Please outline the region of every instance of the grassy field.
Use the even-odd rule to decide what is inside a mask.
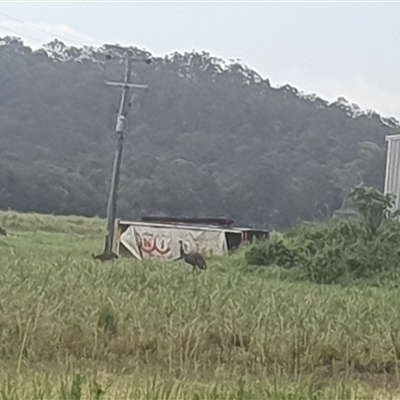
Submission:
[[[0,211],[0,224],[9,231],[9,236],[0,238],[0,399],[292,399],[396,399],[400,385],[400,295],[396,287],[378,288],[358,285],[349,287],[319,285],[292,281],[286,271],[275,268],[252,271],[245,266],[243,251],[228,257],[210,259],[207,273],[195,274],[183,262],[166,264],[125,259],[110,263],[95,262],[89,254],[101,252],[104,236],[102,220],[73,217],[58,217]]]

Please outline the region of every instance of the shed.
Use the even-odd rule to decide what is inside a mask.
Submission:
[[[232,227],[234,221],[222,218],[183,218],[161,217],[143,217],[141,221],[118,221],[116,248],[116,253],[123,257],[134,257],[138,259],[155,259],[171,261],[179,257],[180,251],[179,240],[183,241],[186,251],[197,251],[207,255],[224,255],[241,244],[251,242],[256,239],[268,239],[270,231],[247,228]]]

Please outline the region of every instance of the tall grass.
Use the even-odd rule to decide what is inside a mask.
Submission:
[[[0,226],[9,230],[16,232],[36,232],[38,231],[56,233],[64,233],[88,235],[89,234],[99,234],[104,232],[104,222],[99,218],[90,218],[71,216],[63,216],[45,215],[34,213],[25,213],[25,214],[13,211],[4,211],[0,210]]]
[[[206,273],[194,273],[182,262],[165,264],[124,259],[107,264],[91,260],[90,253],[100,251],[103,241],[101,222],[75,218],[43,217],[2,212],[0,222],[11,231],[11,235],[0,239],[0,399],[44,398],[201,399],[247,399],[260,398],[283,399],[334,399],[373,398],[370,393],[383,398],[396,393],[399,384],[400,332],[400,298],[396,289],[358,286],[342,287],[290,281],[283,270],[276,268],[255,273],[246,270],[243,254],[211,259]],[[52,221],[57,227],[51,232]]]

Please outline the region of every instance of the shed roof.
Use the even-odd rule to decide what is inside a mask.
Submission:
[[[237,228],[229,228],[221,226],[217,226],[209,225],[210,226],[202,225],[196,225],[180,223],[157,223],[133,221],[119,221],[119,225],[128,225],[145,227],[147,226],[149,227],[173,229],[189,229],[193,230],[216,231],[221,231],[233,233],[241,233],[241,230]]]
[[[200,218],[186,217],[178,217],[156,216],[145,216],[141,218],[141,222],[162,223],[183,223],[189,225],[200,225],[215,226],[232,227],[234,220],[222,217],[204,217]]]

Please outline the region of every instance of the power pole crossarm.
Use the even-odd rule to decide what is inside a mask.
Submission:
[[[132,55],[129,51],[126,55],[126,60],[124,78],[124,82],[107,82],[108,85],[122,87],[122,94],[115,129],[117,136],[117,144],[114,159],[107,209],[107,234],[105,240],[105,246],[103,254],[94,257],[103,260],[111,260],[117,257],[113,252],[113,247],[115,235],[115,225],[117,210],[117,195],[122,157],[126,119],[130,105],[129,90],[136,88],[143,89],[147,88],[147,85],[132,84],[130,81],[131,73]]]
[[[127,83],[115,82],[109,81],[105,83],[109,86],[116,86],[126,88],[132,88],[147,89],[148,87],[148,85],[144,85]]]

